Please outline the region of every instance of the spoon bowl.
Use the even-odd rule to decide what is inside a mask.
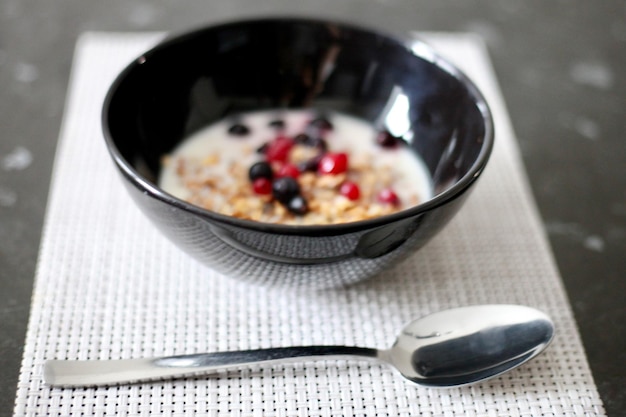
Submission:
[[[553,323],[544,313],[529,307],[509,305],[484,305],[458,308],[435,313],[413,321],[404,327],[391,349],[387,351],[386,361],[393,365],[406,378],[420,385],[446,387],[464,385],[496,376],[518,366],[540,353],[551,341],[554,331]]]
[[[554,334],[554,325],[548,316],[534,308],[512,305],[479,305],[446,310],[417,319],[405,326],[391,348],[386,350],[363,347],[337,346],[317,346],[283,347],[242,351],[193,354],[153,358],[73,361],[67,360],[48,360],[44,367],[44,383],[53,386],[71,387],[122,384],[211,373],[222,370],[255,364],[263,364],[301,360],[358,358],[383,361],[397,369],[402,376],[419,385],[433,387],[450,387],[470,384],[494,377],[514,368],[536,356],[548,346]]]

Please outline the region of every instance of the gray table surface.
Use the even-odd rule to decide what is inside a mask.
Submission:
[[[331,17],[397,33],[413,30],[470,31],[484,36],[509,110],[538,206],[571,302],[597,386],[609,416],[625,416],[626,404],[626,275],[626,77],[626,2],[618,1],[563,0],[559,1],[473,0],[322,0],[303,2],[280,0],[169,1],[159,0],[58,1],[0,0],[0,370],[0,415],[11,415],[13,406],[53,159],[58,138],[75,40],[85,30],[118,31],[180,31],[208,23],[242,17],[279,14]]]

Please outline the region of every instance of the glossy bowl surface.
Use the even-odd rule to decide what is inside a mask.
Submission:
[[[162,232],[189,254],[226,275],[267,284],[304,284],[320,287],[348,284],[377,274],[423,246],[457,212],[488,161],[493,143],[493,124],[487,104],[473,83],[424,43],[413,40],[407,43],[378,32],[340,23],[308,19],[266,18],[211,26],[167,39],[132,62],[115,80],[103,105],[103,124],[107,146],[134,201]],[[172,151],[179,142],[205,126],[231,115],[254,110],[306,108],[343,113],[379,124],[382,119],[395,132],[403,126],[407,143],[425,162],[433,181],[434,197],[420,205],[395,214],[371,220],[328,226],[287,226],[246,221],[205,210],[171,196],[156,185],[162,157]],[[405,106],[394,106],[400,100]]]

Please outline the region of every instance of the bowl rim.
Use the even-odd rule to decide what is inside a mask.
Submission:
[[[267,16],[254,18],[246,18],[208,24],[177,33],[167,34],[162,40],[139,55],[121,70],[110,85],[103,102],[101,114],[101,123],[107,148],[114,162],[123,175],[142,192],[169,205],[198,216],[245,229],[288,235],[329,236],[373,228],[411,217],[415,217],[439,207],[463,194],[481,174],[488,161],[494,145],[494,124],[492,112],[483,94],[472,80],[459,68],[441,55],[431,46],[417,36],[407,33],[406,39],[374,28],[332,19],[301,17]],[[113,97],[127,75],[153,55],[163,49],[210,31],[222,30],[232,27],[261,22],[324,24],[334,25],[351,30],[370,33],[396,43],[409,53],[431,63],[455,78],[465,86],[481,115],[484,126],[483,144],[475,160],[465,175],[455,182],[452,186],[423,202],[395,213],[365,220],[344,223],[317,225],[290,225],[274,223],[267,223],[243,219],[218,213],[187,202],[172,195],[144,177],[124,158],[115,144],[108,123],[108,115]]]

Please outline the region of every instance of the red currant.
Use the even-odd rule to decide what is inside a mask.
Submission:
[[[271,180],[267,178],[260,177],[256,179],[255,179],[252,184],[253,190],[256,194],[263,195],[267,195],[272,193],[272,182]]]
[[[265,152],[266,157],[269,162],[284,162],[288,159],[289,153],[294,144],[293,140],[289,138],[282,136],[278,136],[276,139],[269,143]]]
[[[359,187],[356,183],[349,181],[343,183],[340,187],[340,194],[344,196],[350,200],[358,200],[360,196],[360,191]]]
[[[378,201],[382,203],[388,204],[396,206],[400,204],[400,200],[396,193],[391,189],[390,188],[386,188],[386,189],[381,190],[378,195]]]
[[[300,171],[296,165],[289,163],[284,163],[278,170],[276,174],[277,177],[289,177],[296,178],[300,175]]]
[[[318,165],[318,172],[322,174],[340,174],[346,172],[348,167],[348,157],[346,153],[325,153],[321,159]]]

